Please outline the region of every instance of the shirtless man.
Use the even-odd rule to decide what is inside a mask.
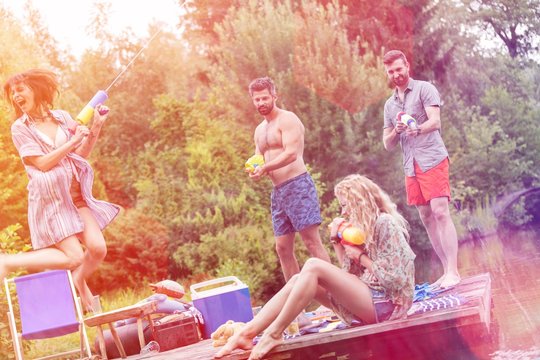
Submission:
[[[322,221],[320,213],[319,202],[314,183],[308,172],[303,159],[304,141],[304,127],[301,121],[294,113],[281,109],[276,106],[277,95],[273,81],[267,77],[254,79],[249,86],[249,91],[254,105],[264,119],[257,127],[254,134],[255,154],[262,154],[265,160],[265,164],[256,168],[249,176],[256,181],[266,175],[270,178],[274,186],[271,196],[271,212],[277,252],[286,282],[301,269],[294,254],[294,245],[295,233],[299,232],[302,239],[311,255],[330,262],[330,258],[321,241],[319,231],[319,226]]]

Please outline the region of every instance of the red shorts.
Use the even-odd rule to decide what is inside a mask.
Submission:
[[[407,201],[408,205],[425,205],[429,204],[430,200],[439,197],[447,197],[450,202],[449,166],[449,160],[447,158],[433,168],[424,173],[417,164],[418,163],[414,162],[415,176],[411,177],[407,176],[405,180],[407,196]]]

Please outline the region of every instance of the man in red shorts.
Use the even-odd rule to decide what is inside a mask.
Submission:
[[[435,283],[436,287],[445,288],[458,284],[460,280],[457,264],[458,247],[456,230],[449,211],[450,194],[448,153],[441,136],[440,97],[436,88],[428,82],[415,80],[409,76],[409,64],[404,54],[398,50],[391,50],[384,55],[383,61],[389,82],[395,91],[385,104],[383,141],[385,149],[391,151],[399,143],[403,153],[403,162],[408,204],[416,206],[434,249],[443,265],[444,273]],[[416,124],[408,125],[399,120],[403,112],[416,120]]]

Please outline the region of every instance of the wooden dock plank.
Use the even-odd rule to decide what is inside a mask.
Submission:
[[[293,358],[295,353],[312,348],[326,346],[330,349],[333,344],[354,344],[373,337],[378,337],[395,334],[419,334],[419,336],[427,331],[435,334],[446,331],[474,328],[475,333],[479,328],[489,332],[491,304],[491,279],[489,273],[485,273],[463,279],[461,283],[446,293],[456,293],[468,300],[465,304],[449,309],[441,309],[413,315],[403,320],[391,321],[322,333],[309,334],[293,339],[288,340],[283,344],[275,348],[269,355],[268,359],[282,359]],[[194,344],[153,355],[128,357],[131,359],[146,359],[151,358],[152,360],[183,359],[195,360],[212,359],[219,348],[213,348],[211,340],[204,340]],[[246,359],[249,355],[249,351],[237,351],[223,359],[230,360],[237,360]]]

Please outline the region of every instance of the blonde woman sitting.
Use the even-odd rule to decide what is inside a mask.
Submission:
[[[283,331],[313,299],[334,310],[344,323],[350,324],[354,320],[367,324],[396,319],[404,318],[413,301],[414,283],[414,262],[415,256],[408,243],[407,221],[397,212],[397,207],[380,187],[366,177],[359,175],[349,175],[335,186],[334,192],[342,208],[341,217],[335,218],[329,226],[331,240],[341,264],[340,268],[317,258],[312,258],[307,261],[299,274],[294,275],[285,285],[240,332],[235,333],[226,344],[214,357],[219,358],[230,353],[236,349],[252,349],[249,359],[261,359],[276,346],[283,342]],[[338,242],[337,233],[339,225],[346,220],[365,233],[365,244],[361,246],[346,245]],[[253,338],[265,330],[259,342],[253,348]]]

